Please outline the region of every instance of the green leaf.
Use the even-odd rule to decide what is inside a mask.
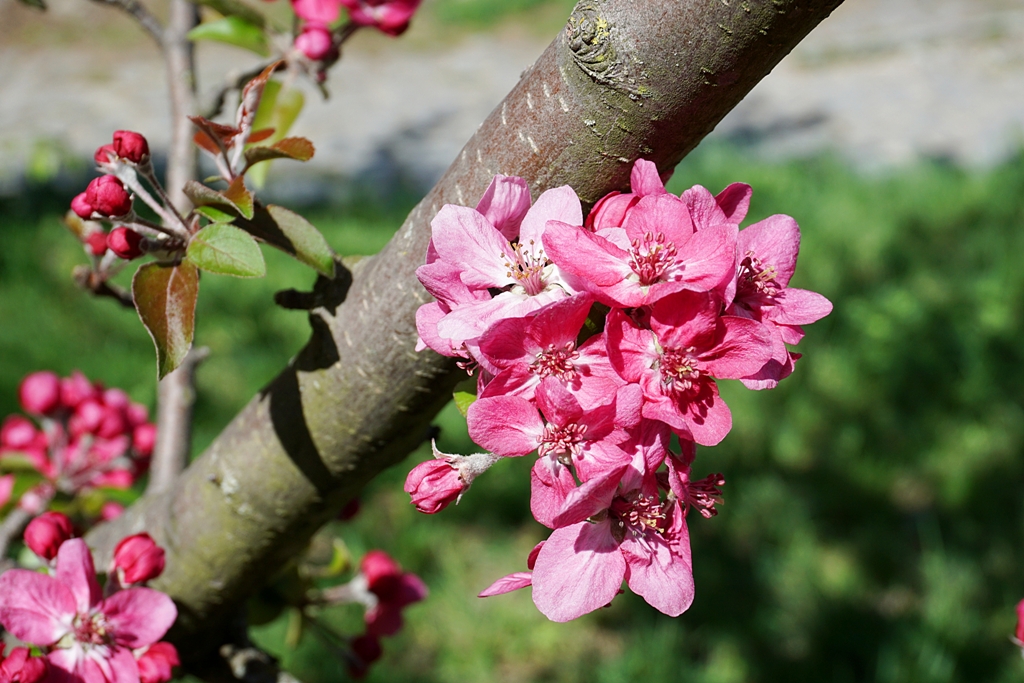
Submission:
[[[222,211],[211,206],[200,206],[195,209],[196,212],[210,219],[211,221],[223,223],[231,222],[236,218],[236,214]]]
[[[279,206],[270,205],[266,207],[257,206],[252,220],[238,219],[235,224],[257,238],[285,252],[328,277],[334,277],[334,253],[321,233],[303,217]]]
[[[194,4],[208,7],[220,14],[226,17],[238,17],[259,28],[264,28],[267,22],[265,16],[261,13],[240,0],[191,0]]]
[[[465,417],[471,404],[477,400],[477,380],[470,378],[459,383],[455,388],[453,394],[453,399],[456,406],[460,413]]]
[[[156,263],[149,263],[140,267],[132,280],[132,291],[136,308],[143,323],[153,340],[157,350],[158,375],[161,379],[180,365],[192,344],[194,332],[194,320],[199,281],[199,272],[195,266],[187,261],[175,266]]]
[[[263,277],[266,273],[266,265],[261,251],[254,238],[243,230],[227,223],[213,223],[203,228],[192,237],[187,248],[187,260],[199,268],[208,272],[246,278],[253,277]]]
[[[270,54],[268,42],[264,31],[258,26],[238,16],[227,16],[221,19],[201,24],[192,29],[186,36],[192,41],[209,40],[230,44],[249,50],[264,57]]]

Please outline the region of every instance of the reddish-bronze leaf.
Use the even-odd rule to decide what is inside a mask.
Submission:
[[[238,128],[217,123],[200,116],[188,116],[194,125],[209,136],[213,141],[220,141],[221,144],[227,146],[233,138],[241,132]]]
[[[271,147],[286,154],[290,158],[305,162],[314,157],[315,149],[313,143],[304,137],[287,137],[275,143]]]
[[[193,142],[202,149],[214,155],[218,155],[221,151],[215,140],[202,130],[198,130],[193,137]]]
[[[192,344],[196,302],[198,294],[199,270],[190,263],[184,262],[177,265],[151,263],[141,266],[133,278],[132,287],[133,298],[140,318],[153,340],[157,350],[158,375],[161,379],[180,365]]]
[[[275,128],[264,128],[252,132],[248,139],[248,143],[258,143],[271,137],[275,132]]]

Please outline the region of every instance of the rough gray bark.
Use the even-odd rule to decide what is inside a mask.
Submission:
[[[495,173],[523,176],[536,193],[569,183],[588,205],[610,190],[626,188],[633,160],[644,156],[668,171],[785,55],[843,0],[582,0],[561,33],[471,139],[442,179],[412,212],[388,246],[379,255],[316,285],[320,306],[311,311],[312,338],[296,359],[235,418],[208,450],[164,494],[148,495],[113,523],[95,529],[87,540],[100,551],[99,564],[103,567],[115,542],[126,534],[146,529],[168,550],[166,571],[155,585],[178,601],[181,616],[171,635],[185,656],[195,658],[219,643],[215,635],[240,603],[301,549],[313,533],[378,472],[402,458],[427,436],[429,422],[446,401],[458,376],[451,361],[431,353],[415,353],[415,310],[429,298],[415,278],[429,239],[429,221],[445,202],[473,206]]]

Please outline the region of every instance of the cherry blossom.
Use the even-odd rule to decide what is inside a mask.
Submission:
[[[138,683],[139,671],[133,651],[151,646],[159,640],[175,620],[177,612],[173,602],[164,594],[148,588],[136,587],[118,591],[104,598],[97,580],[91,554],[82,539],[70,539],[61,545],[56,558],[56,570],[53,576],[22,569],[11,569],[0,576],[0,622],[13,635],[23,641],[44,649],[53,674],[62,679],[87,683]]]

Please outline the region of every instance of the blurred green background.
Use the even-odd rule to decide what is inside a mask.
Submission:
[[[610,607],[569,624],[551,624],[533,608],[528,591],[481,601],[474,596],[498,576],[525,568],[526,554],[547,533],[528,513],[530,458],[506,460],[478,481],[460,504],[432,517],[416,514],[401,487],[407,470],[428,455],[423,448],[375,480],[365,493],[359,517],[333,526],[357,557],[366,549],[383,548],[429,584],[430,598],[408,609],[406,630],[384,643],[385,655],[367,680],[436,683],[507,681],[736,683],[748,681],[1007,682],[1024,680],[1024,661],[1009,640],[1024,583],[1024,153],[989,171],[968,171],[935,161],[864,176],[828,155],[781,163],[757,160],[736,146],[704,144],[681,164],[669,186],[675,193],[697,182],[717,191],[732,181],[749,182],[755,190],[748,224],[773,213],[792,214],[802,226],[804,249],[793,285],[820,291],[835,303],[834,314],[809,328],[796,373],[773,392],[749,392],[736,382],[722,382],[722,392],[734,413],[734,430],[718,448],[700,450],[694,474],[722,471],[728,481],[719,517],[690,517],[697,596],[692,609],[677,619],[665,617],[628,592]],[[0,417],[17,411],[16,388],[24,374],[44,367],[65,375],[76,368],[153,406],[155,374],[152,344],[134,314],[75,290],[69,273],[85,256],[58,220],[77,188],[50,183],[42,172],[20,195],[0,200]],[[255,282],[203,276],[196,341],[214,352],[199,372],[195,453],[200,453],[232,416],[300,349],[309,331],[303,314],[274,307],[273,291],[311,286],[312,271],[267,248],[269,276]],[[386,242],[418,197],[402,192],[346,204],[300,207],[341,254],[372,254]],[[516,15],[546,34],[558,28],[572,0],[435,0],[424,19],[458,32]],[[294,650],[286,647],[287,616],[254,630],[254,635],[305,683],[346,681],[345,665],[308,629]],[[439,417],[441,449],[472,452],[462,419],[450,405]],[[358,607],[325,615],[325,621],[358,629]]]

